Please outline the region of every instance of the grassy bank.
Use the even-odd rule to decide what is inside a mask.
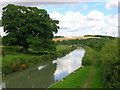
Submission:
[[[43,55],[35,54],[26,54],[13,51],[8,51],[7,49],[6,54],[7,55],[3,56],[2,61],[2,73],[6,75],[7,74],[14,72],[21,71],[29,67],[33,67],[32,66],[43,62],[46,61],[54,60],[58,58],[58,57],[62,57],[69,53],[76,48],[76,46],[72,46],[70,47],[67,45],[58,45],[57,47],[57,51],[55,53],[49,54],[41,54]]]

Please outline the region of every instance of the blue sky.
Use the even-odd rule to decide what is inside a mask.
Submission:
[[[42,6],[38,7],[40,6],[37,7],[40,8],[44,9],[48,11],[48,13],[53,13],[54,11],[61,12],[59,13],[63,14],[68,11],[70,10],[71,11],[75,12],[80,11],[83,15],[87,15],[91,10],[95,10],[99,11],[104,12],[105,15],[114,15],[118,13],[118,9],[117,8],[108,10],[105,8],[106,2],[89,2],[83,3],[85,2],[82,2],[78,3],[74,5],[75,4],[71,5],[73,4],[63,5],[58,5],[46,6]],[[86,10],[83,9],[86,7]]]

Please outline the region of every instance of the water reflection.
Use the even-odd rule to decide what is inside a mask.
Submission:
[[[40,70],[46,67],[46,65],[42,66],[40,66],[39,65],[38,70]]]
[[[53,63],[57,63],[57,68],[54,74],[54,80],[57,81],[58,81],[65,77],[71,73],[75,70],[79,68],[80,66],[81,68],[82,62],[82,57],[83,57],[85,52],[84,49],[78,49],[74,51],[62,58],[60,58],[56,60],[53,61]]]
[[[18,72],[10,74],[6,76],[1,80],[3,80],[2,84],[3,82],[3,87],[6,88],[46,88],[53,84],[57,81],[63,78],[68,75],[75,70],[80,67],[81,67],[82,59],[83,56],[85,51],[83,50],[85,49],[77,49],[75,50],[69,54],[64,57],[60,58],[58,58],[58,59],[51,62],[46,61],[45,63],[39,66],[34,67],[23,71],[22,72]]]
[[[51,64],[48,65],[44,68],[40,70],[37,69],[39,68],[33,68],[30,70],[26,70],[22,72],[19,72],[8,75],[7,76],[3,78],[4,87],[7,88],[46,88],[50,86],[51,84],[55,83],[54,78],[54,73],[56,69],[56,64],[49,63]]]

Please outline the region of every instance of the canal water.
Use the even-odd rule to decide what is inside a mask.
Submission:
[[[67,76],[74,71],[81,67],[82,63],[82,59],[84,55],[85,51],[84,49],[80,48],[81,49],[77,49],[73,51],[65,56],[61,58],[59,58],[56,60],[50,61],[52,62],[47,62],[43,63],[38,66],[32,67],[34,68],[27,69],[21,72],[18,72],[7,75],[2,79],[2,87],[5,88],[46,88],[50,86],[56,82]]]

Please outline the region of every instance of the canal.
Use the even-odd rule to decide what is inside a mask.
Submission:
[[[67,76],[82,66],[82,59],[84,55],[85,51],[83,48],[78,48],[80,49],[77,49],[73,51],[65,56],[61,58],[59,58],[50,62],[45,62],[39,65],[40,66],[35,66],[31,68],[25,70],[21,72],[18,72],[7,75],[4,78],[3,76],[2,83],[2,87],[5,88],[47,88],[63,78]]]

